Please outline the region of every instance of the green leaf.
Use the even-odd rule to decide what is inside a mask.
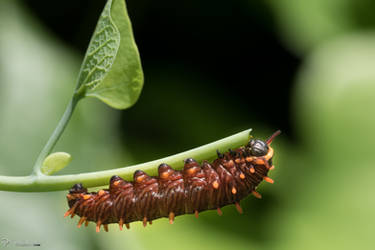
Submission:
[[[70,154],[63,152],[55,152],[46,157],[44,161],[41,169],[42,173],[47,174],[45,175],[50,175],[61,170],[65,167],[71,162],[72,158]]]
[[[84,93],[84,96],[96,97],[110,106],[119,109],[125,109],[131,106],[137,101],[143,86],[143,72],[137,47],[134,40],[131,24],[127,12],[124,0],[108,0],[99,20],[85,56],[78,79],[77,92]]]

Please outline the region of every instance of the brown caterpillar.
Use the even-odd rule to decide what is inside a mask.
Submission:
[[[258,198],[262,197],[255,189],[262,180],[273,183],[272,179],[267,176],[268,171],[273,169],[272,160],[274,152],[270,145],[272,141],[281,131],[277,131],[266,141],[251,139],[246,146],[222,154],[217,150],[218,158],[211,163],[204,161],[201,165],[191,158],[185,160],[184,169],[180,171],[174,170],[165,163],[161,164],[158,169],[159,177],[151,177],[139,169],[134,174],[134,182],[128,182],[117,176],[112,176],[110,180],[109,189],[102,190],[90,193],[80,184],[75,184],[70,190],[67,198],[70,209],[65,213],[65,217],[69,215],[72,217],[76,214],[81,217],[77,226],[81,227],[83,223],[87,226],[89,221],[96,222],[96,231],[99,232],[102,224],[108,233],[108,223],[118,223],[121,231],[124,223],[129,230],[129,222],[143,221],[143,225],[152,224],[152,220],[163,217],[168,217],[171,225],[176,215],[193,214],[198,217],[199,212],[211,209],[217,209],[218,214],[222,215],[221,207],[234,203],[238,212],[243,213],[239,202],[251,193]]]

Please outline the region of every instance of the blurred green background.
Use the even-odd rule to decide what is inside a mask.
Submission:
[[[73,161],[61,174],[110,169],[159,158],[207,143],[251,127],[255,137],[265,138],[279,128],[284,133],[274,141],[276,170],[270,176],[276,180],[274,185],[262,183],[259,187],[263,200],[250,197],[241,202],[245,214],[239,215],[233,206],[225,207],[220,218],[215,211],[202,212],[198,220],[190,215],[177,217],[172,226],[163,218],[144,228],[140,223],[131,223],[131,229],[120,232],[115,224],[109,227],[110,233],[95,233],[93,224],[86,228],[76,229],[77,218],[64,220],[63,215],[67,208],[65,192],[35,193],[0,192],[0,239],[10,240],[8,247],[17,249],[16,243],[41,243],[40,249],[317,249],[374,249],[373,235],[375,228],[374,170],[375,136],[375,31],[374,0],[254,1],[247,0],[225,1],[175,1],[127,0],[128,7],[145,72],[144,90],[136,106],[124,111],[113,110],[96,100],[88,99],[80,103],[56,150],[72,153]],[[28,175],[39,152],[55,126],[71,96],[82,58],[105,1],[28,1],[0,0],[0,175]]]

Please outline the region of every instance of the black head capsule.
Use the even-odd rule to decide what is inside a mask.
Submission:
[[[267,154],[269,149],[269,148],[266,142],[263,141],[258,139],[251,139],[247,146],[248,150],[249,153],[253,156],[263,156]]]

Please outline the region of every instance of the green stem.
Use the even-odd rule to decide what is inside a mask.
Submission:
[[[68,123],[70,119],[77,104],[81,97],[82,96],[78,94],[74,94],[57,126],[50,137],[46,144],[39,155],[34,165],[32,175],[40,176],[42,175],[41,171],[41,167],[44,160],[51,152],[53,148],[62,134]]]
[[[68,189],[76,183],[82,183],[86,187],[93,187],[107,185],[111,176],[118,175],[128,181],[132,180],[134,171],[140,169],[152,176],[156,176],[158,166],[162,163],[166,163],[170,165],[175,169],[181,169],[183,166],[183,160],[190,157],[194,158],[199,162],[206,160],[211,160],[215,158],[217,149],[222,152],[226,151],[230,148],[234,149],[244,145],[248,142],[251,130],[249,129],[244,131],[206,145],[168,157],[153,161],[122,168],[110,170],[86,173],[71,175],[49,176],[42,175],[34,176],[14,177],[0,176],[0,190],[26,192],[38,192],[64,190]]]

